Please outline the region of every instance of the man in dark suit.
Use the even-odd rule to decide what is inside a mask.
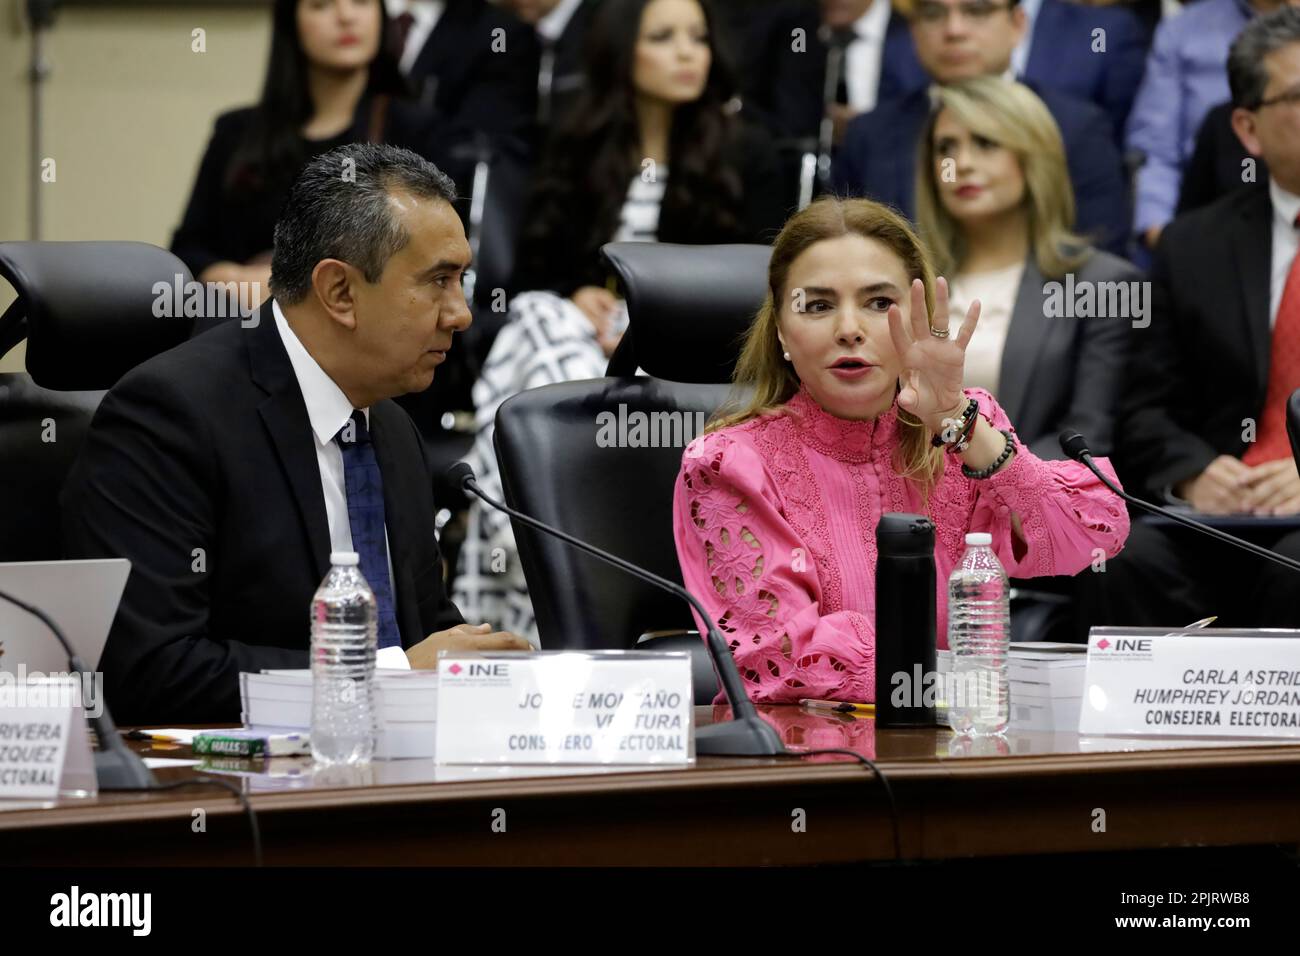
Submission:
[[[391,397],[428,386],[457,334],[471,323],[460,281],[471,257],[447,177],[414,153],[389,146],[354,144],[335,149],[310,162],[293,186],[276,227],[271,280],[273,296],[250,320],[226,323],[144,363],[122,378],[102,402],[63,494],[65,552],[71,557],[126,557],[133,567],[101,661],[108,694],[126,723],[216,722],[239,718],[239,672],[308,666],[310,601],[335,551],[356,551],[377,600],[381,665],[432,666],[439,648],[528,646],[516,637],[466,625],[444,592],[430,481],[416,428]]]
[[[434,112],[442,138],[463,144],[463,150],[451,150],[452,160],[446,169],[463,189],[468,189],[473,167],[472,148],[477,137],[496,149],[515,149],[532,135],[537,106],[538,43],[530,27],[486,0],[399,0],[388,4],[396,26],[393,45],[419,102]]]
[[[1027,33],[1014,52],[1011,66],[1023,82],[1088,101],[1102,108],[1110,116],[1115,142],[1122,143],[1125,125],[1143,76],[1151,32],[1136,15],[1123,5],[1100,6],[1069,0],[1017,0],[1028,21]]]
[[[522,21],[533,27],[540,49],[537,79],[538,123],[542,135],[571,108],[585,82],[584,46],[587,32],[600,0],[504,0],[505,5]]]
[[[1060,127],[1078,210],[1076,228],[1101,248],[1123,255],[1127,243],[1129,215],[1127,190],[1121,156],[1113,138],[1111,120],[1103,110],[1088,101],[1026,82],[1041,98]],[[927,89],[917,89],[899,98],[886,101],[850,123],[833,167],[832,184],[839,195],[862,195],[891,205],[913,217],[917,143],[931,108]],[[1013,51],[1025,31],[1025,17],[1019,6],[979,2],[990,9],[969,17],[958,0],[924,0],[915,7],[911,30],[918,58],[931,78],[938,83],[950,83],[975,76],[1009,74]]]
[[[742,66],[745,108],[779,137],[809,139],[818,137],[826,105],[828,62],[832,48],[838,46],[835,100],[829,107],[839,134],[852,117],[872,108],[879,101],[890,100],[927,85],[928,79],[915,55],[905,19],[891,9],[890,0],[800,0],[775,7],[769,13],[756,15],[747,35]]]
[[[1281,553],[1300,559],[1300,520],[1281,527],[1278,519],[1300,515],[1300,477],[1286,436],[1284,405],[1300,382],[1300,96],[1300,10],[1286,9],[1251,21],[1233,44],[1229,59],[1233,127],[1249,152],[1268,161],[1268,188],[1242,189],[1174,220],[1161,234],[1152,267],[1152,323],[1133,334],[1133,355],[1122,405],[1118,463],[1122,478],[1134,491],[1206,514],[1235,516],[1241,526],[1232,528]],[[1209,614],[1219,614],[1224,625],[1300,626],[1294,573],[1262,560],[1239,555],[1200,535],[1135,521],[1126,549],[1098,579],[1103,606],[1093,623],[1179,625]],[[1274,519],[1251,523],[1251,515]]]

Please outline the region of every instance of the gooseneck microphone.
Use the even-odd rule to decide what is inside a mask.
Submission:
[[[730,648],[718,632],[712,619],[699,600],[683,587],[517,510],[488,496],[478,485],[472,467],[464,462],[456,462],[445,473],[447,483],[472,494],[494,509],[502,512],[525,525],[547,534],[686,601],[707,625],[706,646],[733,714],[734,719],[695,729],[696,754],[749,756],[782,754],[786,751],[776,730],[760,718],[742,683]]]
[[[1300,571],[1300,563],[1263,547],[1211,527],[1172,510],[1147,502],[1128,493],[1111,481],[1096,465],[1088,448],[1086,438],[1076,431],[1066,430],[1060,434],[1059,441],[1063,452],[1071,459],[1084,465],[1112,491],[1126,501],[1152,513],[1161,515],[1193,529],[1293,570]]]
[[[101,702],[100,715],[93,717],[87,717],[97,736],[97,748],[93,753],[97,783],[100,790],[122,790],[151,789],[157,785],[154,776],[138,755],[125,744],[110,715],[106,702]],[[57,623],[42,610],[0,590],[0,598],[41,620],[60,643],[68,659],[71,672],[85,675],[90,673],[73,649]]]

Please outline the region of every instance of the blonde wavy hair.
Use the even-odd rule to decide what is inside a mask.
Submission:
[[[768,287],[764,301],[746,333],[733,377],[737,392],[707,424],[706,433],[764,416],[781,413],[781,407],[797,393],[801,384],[791,364],[784,360],[778,336],[781,303],[789,302],[787,282],[791,265],[805,251],[820,241],[856,235],[882,243],[899,257],[910,280],[922,279],[928,311],[933,312],[935,273],[925,246],[901,216],[884,205],[865,199],[820,198],[787,220],[773,245],[768,272]],[[915,483],[925,499],[943,472],[943,453],[931,446],[931,433],[919,419],[899,408],[900,438],[893,465],[897,474]]]
[[[933,130],[939,115],[945,108],[968,130],[1013,152],[1024,175],[1030,244],[1037,266],[1046,278],[1059,279],[1086,260],[1091,251],[1086,240],[1072,232],[1075,219],[1075,201],[1070,181],[1063,142],[1057,124],[1042,100],[1023,84],[988,75],[936,88],[934,105],[918,150],[916,190],[917,225],[932,253],[938,274],[951,275],[958,271],[968,252],[961,226],[947,210],[940,198]]]

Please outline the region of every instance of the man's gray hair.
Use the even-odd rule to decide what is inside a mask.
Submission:
[[[368,282],[378,282],[389,259],[410,241],[407,232],[395,216],[389,194],[406,193],[420,199],[437,199],[453,204],[456,198],[453,181],[433,164],[412,151],[390,145],[358,143],[337,147],[310,161],[292,185],[275,227],[270,285],[275,298],[289,305],[303,301],[311,286],[311,276],[316,264],[327,257],[345,261],[360,270]]]
[[[1268,14],[1256,16],[1249,21],[1231,45],[1227,65],[1233,107],[1256,110],[1264,98],[1264,93],[1268,80],[1267,68],[1264,62],[1266,56],[1288,45],[1300,42],[1300,8],[1284,6]]]

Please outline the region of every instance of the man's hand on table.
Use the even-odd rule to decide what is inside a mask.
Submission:
[[[461,624],[449,629],[433,633],[419,643],[405,650],[412,669],[432,669],[436,667],[437,653],[441,650],[476,651],[499,650],[533,650],[532,645],[525,639],[509,632],[492,631],[490,624]]]

